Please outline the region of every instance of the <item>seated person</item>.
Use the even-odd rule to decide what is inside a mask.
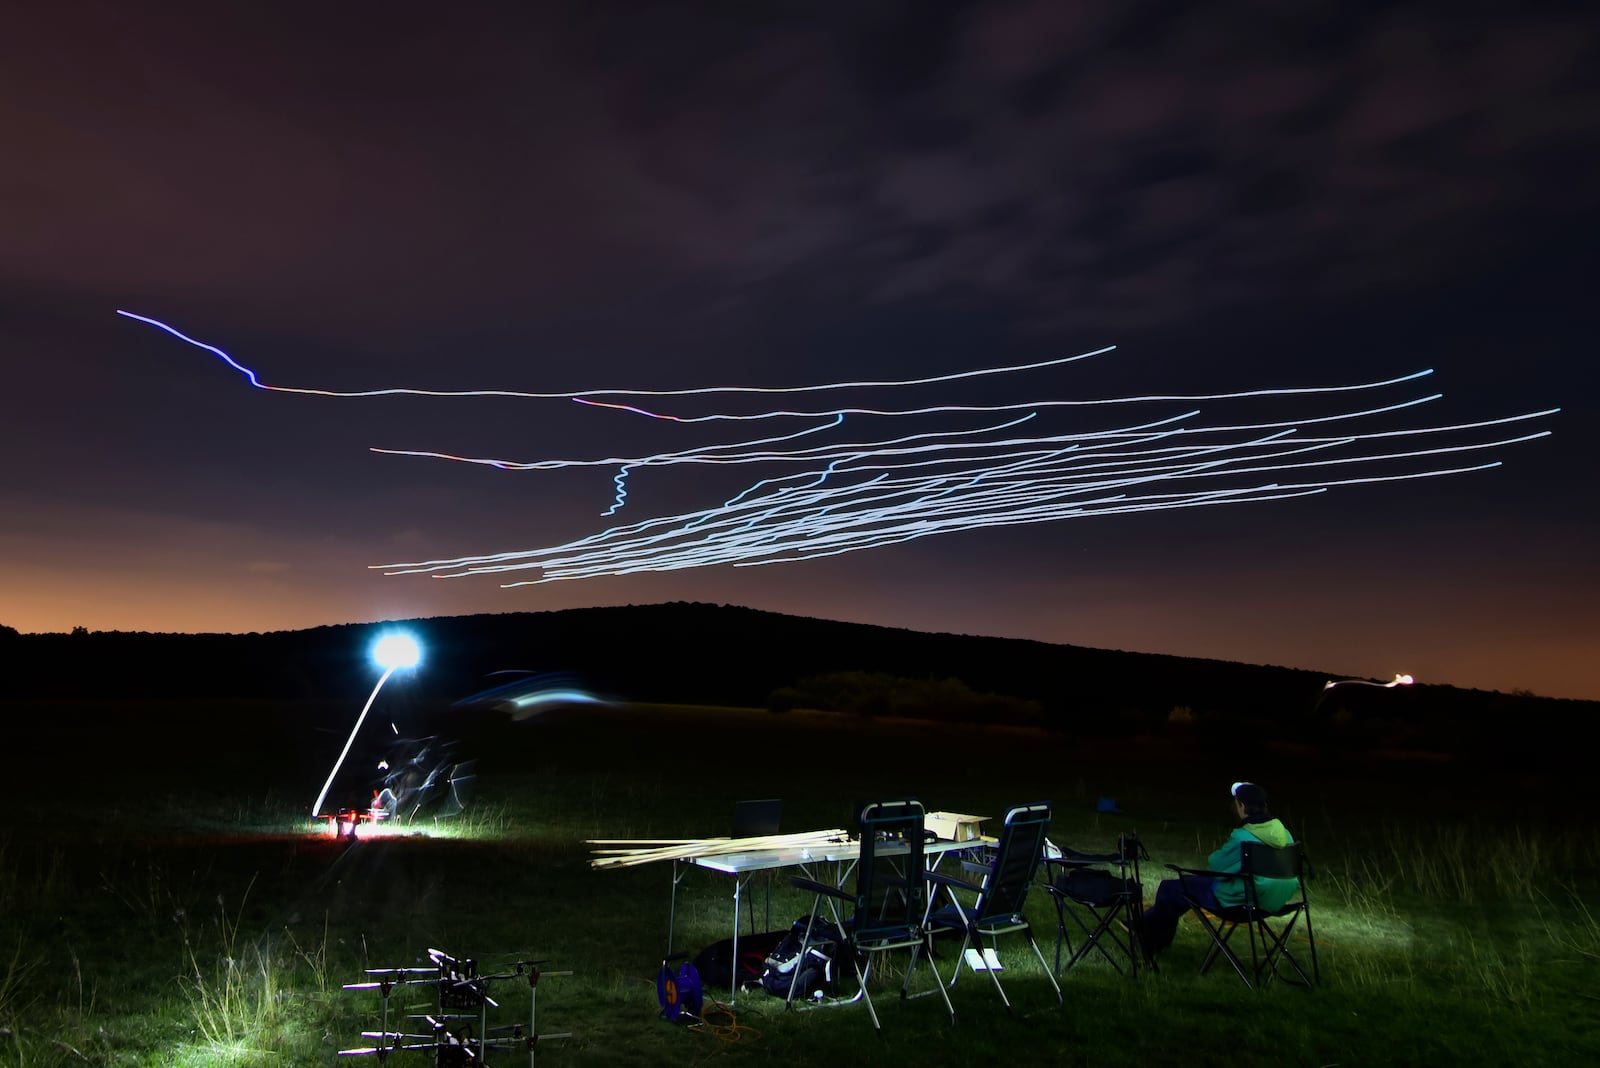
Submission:
[[[1244,880],[1190,876],[1183,880],[1173,878],[1161,881],[1153,904],[1144,910],[1144,919],[1140,937],[1147,958],[1166,949],[1172,941],[1180,918],[1190,907],[1190,901],[1208,910],[1240,906],[1245,903]],[[1208,857],[1206,869],[1220,873],[1239,872],[1241,863],[1240,842],[1256,840],[1277,849],[1295,841],[1288,829],[1268,812],[1266,791],[1256,783],[1235,782],[1231,789],[1234,811],[1242,825],[1234,829],[1225,843]],[[1261,907],[1270,911],[1281,907],[1296,893],[1297,880],[1256,877],[1256,894]]]

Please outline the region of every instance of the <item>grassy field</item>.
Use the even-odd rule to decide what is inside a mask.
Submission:
[[[74,739],[71,708],[11,708],[11,723],[36,723],[0,842],[0,1060],[7,1065],[327,1065],[378,1025],[378,996],[340,989],[371,968],[416,964],[430,946],[478,959],[485,970],[528,957],[574,973],[539,985],[539,1030],[575,1035],[538,1048],[543,1064],[855,1063],[892,1057],[942,1065],[999,1057],[1067,1064],[1576,1064],[1600,1061],[1600,832],[1563,784],[1484,775],[1443,760],[1412,764],[1321,758],[1260,746],[1164,739],[1084,743],[1049,734],[747,710],[635,706],[572,711],[486,736],[475,803],[440,835],[343,842],[309,835],[303,816],[339,743],[334,735],[284,739],[269,726],[213,738],[206,724],[242,722],[240,708],[130,711],[143,728]],[[996,815],[1016,801],[1051,800],[1055,843],[1087,850],[1107,848],[1120,830],[1137,830],[1155,854],[1145,878],[1151,892],[1166,863],[1198,864],[1230,829],[1226,784],[1240,777],[1262,781],[1317,865],[1311,890],[1324,985],[1312,993],[1284,985],[1252,993],[1226,970],[1197,976],[1205,936],[1188,919],[1157,973],[1131,981],[1092,961],[1063,978],[1063,1008],[1020,941],[1001,944],[1016,1018],[970,973],[953,992],[959,1022],[952,1028],[935,998],[900,1003],[885,982],[879,1037],[860,1008],[786,1013],[779,1001],[754,994],[698,1031],[659,1019],[654,979],[666,948],[670,864],[593,871],[585,840],[724,834],[735,799],[783,796],[785,830],[845,826],[855,798],[916,795],[930,808]],[[689,872],[679,890],[676,949],[693,951],[728,934],[731,883],[709,872]],[[773,888],[772,925],[784,926],[810,904],[781,883]],[[1041,891],[1029,910],[1048,957],[1054,944],[1055,913]],[[525,992],[507,983],[500,1023],[526,1016]],[[425,994],[393,1002],[417,1012],[431,1004]],[[1097,814],[1099,797],[1115,798],[1123,814]],[[500,1053],[490,1064],[524,1064],[523,1055]],[[249,721],[271,723],[271,709],[251,709]],[[432,1063],[418,1052],[394,1063]]]

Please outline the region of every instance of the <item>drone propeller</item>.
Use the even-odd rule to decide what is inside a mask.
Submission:
[[[436,1040],[434,1035],[411,1034],[395,1032],[362,1032],[362,1037],[384,1040],[394,1039],[388,1044],[337,1051],[339,1056],[366,1055],[382,1055],[401,1050],[423,1050],[436,1048]]]
[[[432,1049],[436,1040],[434,1034],[419,1034],[396,1032],[381,1032],[363,1031],[361,1037],[378,1039],[380,1043],[377,1051],[390,1051],[404,1049]],[[343,1052],[367,1052],[363,1051],[340,1051]]]
[[[436,973],[436,968],[407,967],[379,969],[366,969],[364,974],[375,975],[410,975],[414,974],[429,975]]]
[[[351,1056],[376,1055],[383,1057],[391,1053],[399,1051],[429,1051],[437,1048],[437,1043],[429,1036],[420,1036],[415,1044],[405,1044],[383,1047],[367,1047],[336,1051],[338,1056]]]
[[[489,1006],[497,1009],[500,1005],[487,994],[484,984],[485,977],[466,980],[453,984],[452,989],[458,991],[466,990]]]
[[[385,980],[378,980],[354,984],[346,984],[341,988],[350,990],[365,989],[377,989],[392,988],[396,986],[415,985],[422,986],[441,982],[436,975],[430,978],[420,978]]]
[[[520,1037],[524,1029],[524,1025],[520,1023],[493,1026],[487,1029],[489,1033],[502,1032],[512,1032],[515,1037]]]

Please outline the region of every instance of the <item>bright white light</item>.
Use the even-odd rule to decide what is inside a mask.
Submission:
[[[371,654],[376,664],[388,671],[413,668],[419,663],[421,655],[420,647],[414,638],[404,632],[392,632],[380,636],[373,646]]]
[[[1384,688],[1393,688],[1401,686],[1412,686],[1415,680],[1412,675],[1404,673],[1397,673],[1391,681],[1383,683],[1361,679],[1328,680],[1324,686],[1324,692],[1340,686],[1355,685],[1360,685]]]

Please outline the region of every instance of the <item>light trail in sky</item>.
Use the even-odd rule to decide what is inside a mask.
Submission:
[[[614,514],[623,507],[627,495],[626,482],[627,476],[632,464],[623,464],[613,480],[616,488],[616,495],[613,504],[606,511],[602,513],[602,517],[608,517]]]
[[[779,387],[719,386],[672,389],[596,388],[575,391],[543,392],[492,389],[438,390],[404,387],[391,387],[354,391],[338,391],[315,388],[272,385],[262,382],[256,372],[240,363],[219,347],[193,338],[160,320],[118,308],[117,314],[155,327],[191,345],[212,353],[243,375],[255,387],[276,392],[335,398],[367,398],[385,396],[457,397],[466,398],[496,397],[519,399],[579,399],[598,396],[666,397],[720,394],[773,394],[881,387],[899,387],[942,383],[1051,367],[1087,359],[1113,351],[1116,346],[1107,346],[1080,354],[1024,364],[974,369],[937,376],[896,380],[868,380]],[[655,418],[675,419],[671,416],[656,414]],[[652,414],[633,407],[640,414]]]
[[[451,578],[533,572],[537,577],[507,581],[506,586],[721,565],[750,566],[814,559],[958,532],[1111,515],[1269,502],[1375,483],[1411,481],[1485,471],[1501,463],[1487,454],[1550,435],[1544,428],[1500,436],[1495,429],[1554,416],[1557,407],[1491,419],[1395,427],[1393,419],[1443,399],[1440,393],[1385,398],[1433,373],[1427,370],[1362,382],[1193,394],[1153,393],[1107,398],[1062,398],[1025,384],[1038,375],[1112,350],[917,378],[842,381],[790,387],[713,386],[664,390],[608,388],[566,392],[388,389],[340,391],[272,386],[221,350],[149,317],[119,312],[218,356],[260,389],[317,396],[361,399],[397,395],[577,401],[594,410],[597,436],[608,431],[607,412],[639,417],[668,435],[684,424],[805,420],[801,429],[621,455],[598,449],[591,458],[504,459],[427,449],[373,448],[378,453],[484,465],[516,473],[599,467],[613,468],[606,518],[621,511],[636,480],[686,468],[728,473],[748,464],[767,469],[742,487],[708,494],[704,482],[690,488],[706,505],[607,527],[592,534],[546,547],[376,565],[387,574]],[[846,393],[991,381],[993,389],[1012,384],[1004,377],[1024,378],[1025,399],[992,403],[864,405],[853,395],[842,404],[742,412],[668,413],[594,397],[624,398]],[[1367,403],[1354,403],[1356,393],[1377,394]]]

